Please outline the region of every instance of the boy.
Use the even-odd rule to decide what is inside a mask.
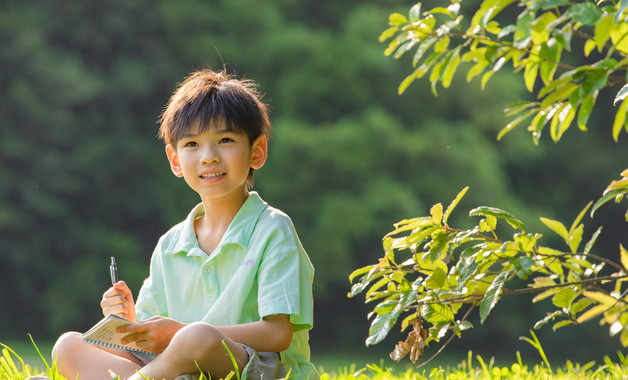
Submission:
[[[180,85],[171,98],[161,118],[160,136],[166,144],[166,152],[172,172],[178,177],[183,177],[189,186],[200,195],[201,201],[183,222],[175,226],[160,239],[151,259],[150,275],[144,282],[135,305],[131,291],[122,280],[104,293],[101,305],[104,314],[116,314],[137,323],[127,327],[125,340],[158,355],[154,359],[121,351],[101,348],[83,342],[79,333],[66,333],[59,338],[53,350],[53,356],[61,373],[69,379],[110,379],[109,370],[124,378],[138,380],[144,376],[151,379],[193,378],[201,370],[215,378],[223,378],[235,369],[224,344],[228,347],[242,373],[250,379],[272,379],[285,377],[314,380],[319,377],[309,359],[308,331],[312,326],[312,290],[313,268],[287,215],[269,206],[254,192],[250,192],[254,171],[262,167],[267,159],[267,140],[271,128],[266,105],[260,101],[255,85],[251,81],[234,79],[223,72],[202,70],[191,74]]]

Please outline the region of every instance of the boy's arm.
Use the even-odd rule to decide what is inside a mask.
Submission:
[[[233,341],[244,344],[260,352],[279,352],[284,351],[290,346],[294,329],[289,316],[285,314],[279,314],[266,317],[261,321],[236,325],[220,326],[213,326],[220,332]],[[154,316],[144,321],[127,326],[118,328],[118,332],[131,333],[122,340],[123,344],[135,341],[141,347],[155,353],[161,353],[169,344],[176,332],[187,325],[166,317]]]

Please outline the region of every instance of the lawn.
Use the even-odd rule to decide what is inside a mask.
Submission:
[[[465,358],[441,356],[423,368],[415,369],[409,364],[397,364],[388,359],[381,359],[375,352],[366,349],[352,352],[328,351],[324,353],[313,352],[312,360],[320,369],[322,380],[416,380],[433,379],[437,380],[472,379],[538,379],[572,379],[576,378],[599,379],[628,379],[628,358],[619,351],[615,360],[607,357],[600,363],[591,362],[584,364],[567,362],[559,366],[547,362],[539,364],[524,363],[519,355],[511,362],[496,362],[492,359],[485,359],[469,352]],[[18,355],[13,355],[5,348],[0,356],[0,380],[25,380],[29,375],[21,363],[22,359],[31,375],[45,371],[45,367],[36,349],[28,340],[14,340],[2,342]],[[49,364],[52,346],[52,342],[37,342],[39,350]],[[54,380],[59,379],[58,375],[52,375],[52,370],[49,374]],[[231,380],[235,380],[236,376],[230,376]]]

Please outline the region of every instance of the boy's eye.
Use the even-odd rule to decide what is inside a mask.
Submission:
[[[185,143],[184,142],[184,147],[195,147],[199,145],[194,141],[189,141]]]
[[[219,143],[226,143],[233,142],[234,140],[228,137],[223,137],[225,138],[220,139]]]

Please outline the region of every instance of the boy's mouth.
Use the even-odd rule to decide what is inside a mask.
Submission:
[[[214,172],[210,173],[205,173],[200,175],[201,178],[212,178],[222,176],[226,174],[225,172]]]

